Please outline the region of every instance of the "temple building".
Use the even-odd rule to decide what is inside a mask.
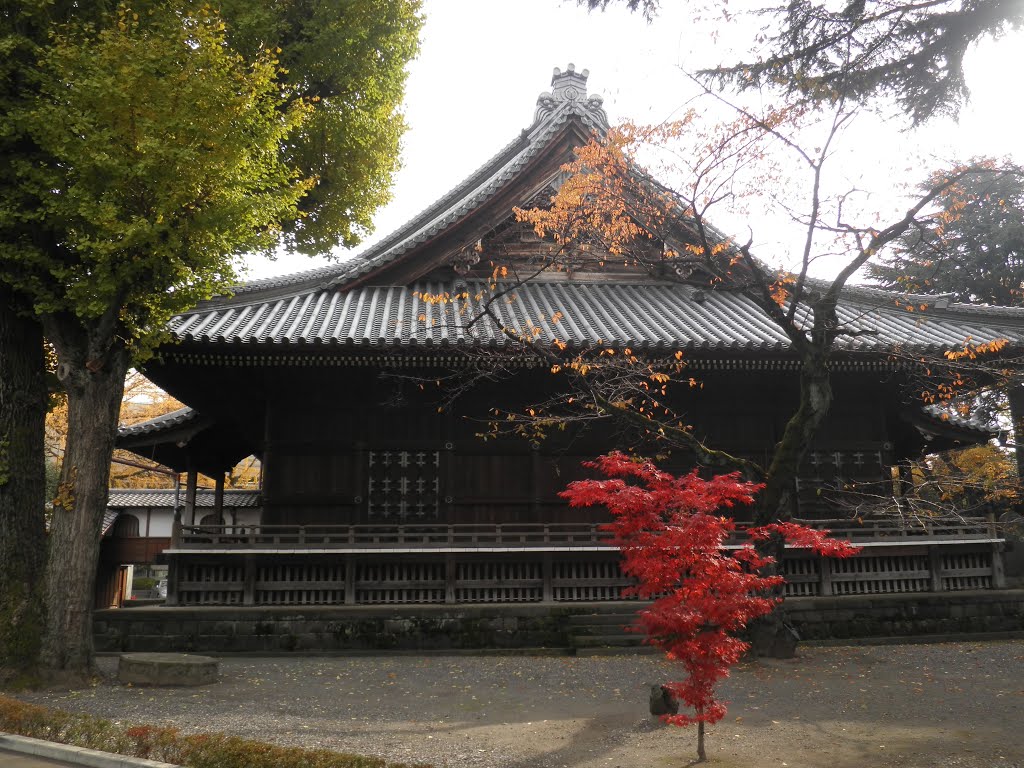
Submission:
[[[535,268],[530,279],[513,284],[493,268],[510,264],[518,275],[537,263],[546,243],[513,216],[513,208],[542,204],[557,189],[574,149],[609,127],[600,97],[587,93],[587,72],[568,66],[538,100],[532,123],[462,183],[365,253],[344,263],[245,284],[172,320],[173,343],[164,346],[145,374],[190,407],[122,432],[119,445],[188,475],[177,520],[159,531],[169,567],[167,605],[198,606],[563,603],[619,600],[624,580],[600,526],[601,510],[572,509],[556,494],[584,472],[581,462],[635,439],[612,420],[554,431],[543,441],[503,434],[481,439],[494,410],[525,410],[560,386],[560,379],[506,333],[510,329],[549,349],[584,350],[599,345],[656,359],[683,355],[688,373],[704,385],[669,384],[672,405],[711,446],[762,462],[770,455],[798,401],[798,359],[785,335],[742,291],[621,265],[553,271]],[[854,482],[893,486],[893,467],[926,451],[989,440],[986,428],[927,409],[907,391],[906,360],[995,339],[1024,340],[1024,313],[956,304],[934,297],[913,297],[920,310],[910,313],[883,291],[852,286],[844,293],[839,314],[848,327],[872,332],[839,339],[833,359],[835,402],[800,474],[799,518],[840,518],[824,490]],[[867,545],[859,558],[828,563],[794,551],[786,559],[790,595],[844,595],[984,589],[1002,585],[1000,538],[984,525],[903,530],[885,521],[848,532]],[[224,501],[223,476],[236,462],[254,453],[263,464],[262,488],[236,509]],[[220,480],[211,500],[197,503],[196,473]],[[491,318],[481,318],[481,304],[507,287]],[[683,468],[693,459],[676,452],[668,464]]]

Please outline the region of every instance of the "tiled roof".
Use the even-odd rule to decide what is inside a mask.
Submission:
[[[423,283],[408,287],[359,287],[348,291],[318,290],[266,302],[189,313],[172,319],[171,329],[180,340],[219,344],[268,345],[279,348],[308,345],[348,348],[416,348],[446,345],[465,347],[510,347],[514,345],[490,319],[471,324],[492,292],[487,281],[457,278],[447,283]],[[510,291],[491,305],[501,325],[541,343],[585,347],[600,344],[641,349],[741,351],[789,349],[788,339],[749,298],[732,291],[701,291],[676,283],[578,281],[561,279],[497,286]],[[1004,337],[1015,343],[1024,342],[1024,312],[992,313],[959,306],[910,312],[896,305],[894,294],[858,289],[849,291],[839,309],[840,320],[850,329],[878,333],[838,339],[838,350],[887,350],[899,345],[919,351],[937,351],[962,346],[969,335],[974,344]],[[424,302],[422,296],[466,296],[449,303]]]
[[[108,510],[121,510],[129,508],[142,508],[151,507],[174,508],[175,491],[171,489],[109,489]],[[260,492],[253,490],[224,490],[224,508],[251,508],[260,506]],[[210,489],[196,489],[196,507],[212,508],[214,504],[214,491]],[[179,505],[184,508],[185,492],[183,488],[179,494]]]
[[[974,432],[988,436],[994,436],[999,432],[998,428],[994,428],[992,424],[973,415],[969,417],[962,416],[956,410],[933,404],[924,406],[921,410],[924,416],[939,426],[951,426],[964,431]]]
[[[232,304],[252,293],[341,286],[395,260],[415,246],[424,242],[488,201],[511,180],[558,135],[569,122],[576,119],[585,131],[605,132],[609,128],[600,97],[586,95],[587,70],[577,73],[571,63],[565,72],[556,69],[552,79],[552,93],[540,94],[533,123],[470,176],[403,226],[358,256],[345,262],[289,275],[277,276],[234,286],[232,296],[214,300],[216,304]]]
[[[102,523],[101,534],[103,536],[107,535],[120,513],[121,511],[109,508],[105,510]]]
[[[180,426],[194,420],[198,414],[191,408],[186,406],[171,412],[140,423],[119,428],[117,433],[119,438],[142,436],[150,433]]]
[[[494,198],[573,120],[585,130],[606,131],[608,123],[599,98],[586,96],[586,71],[577,74],[572,66],[564,73],[556,69],[551,94],[541,94],[533,124],[476,172],[404,226],[360,256],[346,263],[240,285],[233,296],[215,299],[172,319],[169,327],[179,339],[203,344],[260,345],[261,349],[312,346],[390,350],[450,345],[508,347],[513,344],[494,323],[481,321],[469,326],[489,292],[486,281],[460,279],[402,287],[371,285],[376,270],[404,257],[417,258],[417,249]],[[514,288],[508,297],[493,304],[501,326],[541,342],[559,342],[578,347],[601,344],[647,348],[723,351],[788,350],[789,340],[747,297],[723,290],[696,292],[685,285],[608,278],[565,280],[563,274]],[[842,350],[889,350],[898,344],[925,352],[962,346],[969,335],[975,343],[1005,337],[1018,344],[1024,337],[1024,310],[951,305],[943,298],[918,296],[902,297],[877,290],[857,287],[846,289],[839,317],[852,329],[877,331],[876,335],[841,338],[836,346]],[[452,304],[425,303],[417,294],[445,295],[468,293],[471,299]],[[898,304],[929,305],[926,311],[905,312]]]

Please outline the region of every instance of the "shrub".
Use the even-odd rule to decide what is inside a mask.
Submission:
[[[0,731],[125,755],[172,763],[189,768],[433,768],[426,764],[392,763],[380,758],[335,752],[322,749],[311,750],[293,747],[284,747],[218,733],[212,734],[183,735],[177,729],[144,725],[120,725],[92,716],[53,710],[0,695]]]

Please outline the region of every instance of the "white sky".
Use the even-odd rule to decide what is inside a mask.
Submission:
[[[660,122],[679,110],[695,92],[681,71],[731,62],[730,44],[742,51],[750,40],[751,21],[693,23],[687,3],[664,0],[662,12],[652,25],[618,7],[596,14],[556,0],[426,0],[421,55],[410,65],[405,110],[410,128],[403,141],[403,168],[395,178],[394,201],[378,213],[369,244],[403,224],[475,170],[531,123],[537,95],[549,89],[553,67],[565,68],[569,62],[590,71],[588,92],[602,95],[611,123],[627,118],[642,123]],[[997,42],[986,41],[968,56],[967,71],[972,98],[956,124],[944,119],[909,133],[864,114],[847,142],[842,172],[861,187],[875,190],[880,207],[899,206],[890,195],[898,181],[916,182],[947,159],[986,155],[1010,155],[1024,163],[1024,101],[1018,76],[1024,71],[1024,33],[1014,33]],[[285,255],[275,260],[248,258],[248,280],[320,267],[327,259]],[[761,256],[792,252],[791,231],[753,218],[755,249]],[[721,230],[744,229],[733,234],[745,240],[747,223],[716,220]],[[358,250],[335,252],[333,259],[347,259]]]

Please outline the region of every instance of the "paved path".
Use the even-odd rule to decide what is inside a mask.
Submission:
[[[28,755],[14,753],[4,750],[0,750],[0,768],[77,768],[70,763],[56,761]]]
[[[57,708],[90,713],[123,722],[173,726],[188,732],[219,731],[282,744],[378,755],[393,760],[431,763],[438,768],[683,768],[694,753],[694,731],[657,724],[647,713],[649,684],[674,679],[680,667],[655,656],[571,657],[462,657],[446,656],[221,658],[220,683],[196,688],[120,687],[111,676],[95,687],[77,691],[24,694],[22,698]],[[708,752],[717,768],[1024,768],[1024,640],[870,647],[803,647],[795,660],[744,662],[721,687],[730,709],[725,719],[709,729]],[[102,659],[109,676],[117,659]]]

